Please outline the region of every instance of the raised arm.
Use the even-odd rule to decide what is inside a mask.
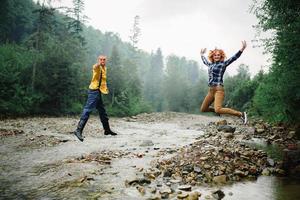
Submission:
[[[242,41],[242,46],[240,50],[234,55],[223,63],[225,63],[225,66],[228,66],[229,65],[240,57],[242,53],[247,46],[246,41]]]
[[[201,58],[204,64],[208,66],[211,64],[207,61],[207,60],[204,55],[206,51],[206,48],[202,49],[201,48],[200,55],[201,53]]]

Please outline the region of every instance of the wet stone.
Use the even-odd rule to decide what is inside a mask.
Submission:
[[[270,158],[267,158],[267,162],[269,166],[273,167],[275,164],[274,160]]]
[[[265,132],[265,129],[260,128],[255,130],[256,132],[256,133],[260,134]]]
[[[183,194],[178,194],[177,197],[179,199],[184,199],[188,197],[190,195],[187,193],[181,193]]]
[[[183,171],[187,171],[189,173],[193,171],[194,169],[192,165],[186,165],[188,166],[184,166]]]
[[[170,183],[176,184],[181,182],[181,180],[174,179],[176,180],[173,179],[169,181],[172,182]]]
[[[168,169],[164,171],[163,176],[164,177],[171,177],[172,175],[172,171]]]
[[[128,187],[129,186],[136,185],[136,184],[140,185],[144,185],[149,184],[152,182],[148,179],[144,178],[135,178],[137,179],[129,180],[130,181],[126,180],[125,183]]]
[[[223,125],[227,125],[228,124],[226,120],[221,120],[214,123],[218,126]]]
[[[210,169],[212,167],[210,165],[206,164],[204,166],[205,169]]]
[[[266,176],[270,176],[270,172],[271,173],[269,169],[267,168],[266,168],[262,171],[262,175]]]
[[[164,199],[168,199],[169,197],[169,193],[163,193],[162,195],[161,193],[161,198]]]
[[[182,171],[182,175],[188,175],[190,173],[187,171]]]
[[[212,196],[216,199],[220,200],[224,198],[225,196],[224,192],[220,190],[218,190],[213,192],[212,191]]]
[[[226,183],[226,179],[227,179],[226,175],[219,175],[221,176],[217,176],[213,177],[213,182],[214,182],[218,184],[225,184]]]
[[[187,191],[191,191],[191,188],[193,188],[189,185],[182,185],[177,188],[180,190]]]
[[[196,167],[195,165],[194,170],[194,172],[199,173],[201,173],[201,168],[200,167]]]
[[[197,191],[195,191],[190,193],[189,192],[188,200],[198,200],[201,195],[201,193]]]
[[[166,194],[164,193],[171,194],[172,192],[171,188],[167,187],[163,187],[160,191],[160,194]]]
[[[216,128],[218,129],[216,130],[225,132],[230,133],[234,133],[236,129],[235,127],[232,127],[228,125],[221,125]]]

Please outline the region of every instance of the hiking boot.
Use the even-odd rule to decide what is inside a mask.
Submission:
[[[243,112],[241,118],[243,122],[244,125],[247,124],[248,120],[247,117],[247,113],[245,112]]]

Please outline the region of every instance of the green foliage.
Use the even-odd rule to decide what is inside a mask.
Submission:
[[[263,30],[275,31],[275,34],[265,42],[266,49],[272,53],[273,61],[269,74],[263,83],[258,89],[255,95],[255,106],[261,110],[260,114],[267,119],[278,122],[299,123],[300,119],[300,109],[299,105],[300,99],[300,81],[299,77],[300,73],[300,21],[300,5],[297,1],[289,0],[285,1],[281,0],[266,0],[262,2],[256,2],[253,9],[254,12],[260,20],[260,28]]]
[[[242,64],[242,65],[239,66],[237,75],[230,77],[226,77],[224,81],[225,85],[225,103],[224,103],[226,106],[235,108],[239,110],[244,110],[242,111],[249,109],[251,102],[252,97],[253,97],[256,86],[253,81],[250,80],[250,75],[248,66]]]
[[[38,64],[37,73],[38,78],[36,84],[36,90],[44,94],[44,99],[40,102],[40,106],[38,112],[41,112],[49,114],[70,113],[74,112],[70,108],[74,101],[76,102],[78,100],[80,83],[77,82],[80,78],[78,67],[80,61],[76,56],[77,53],[80,53],[80,44],[78,40],[74,39],[62,41],[57,40],[54,38],[47,43],[47,48],[43,50],[46,56],[44,60]]]
[[[24,38],[30,34],[33,28],[33,20],[34,16],[33,15],[34,5],[32,0],[1,0],[0,15],[0,44],[8,42],[13,42],[20,43]]]
[[[7,44],[0,46],[0,69],[1,73],[0,82],[0,113],[7,115],[12,115],[16,114],[21,115],[26,114],[30,114],[32,110],[37,102],[41,97],[40,93],[33,94],[30,90],[28,86],[30,85],[30,80],[27,73],[31,69],[33,54],[27,50],[17,45],[11,45]]]

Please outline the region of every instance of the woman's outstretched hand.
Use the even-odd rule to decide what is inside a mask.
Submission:
[[[202,49],[201,48],[200,54],[203,55],[205,54],[206,50],[206,48]]]
[[[244,50],[247,46],[247,44],[245,40],[243,41],[242,42],[242,48],[239,50],[243,52]]]

